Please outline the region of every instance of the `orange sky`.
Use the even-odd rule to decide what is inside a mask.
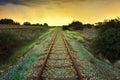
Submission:
[[[0,4],[0,18],[10,18],[14,19],[14,20],[22,23],[26,21],[28,21],[32,23],[45,23],[45,22],[52,26],[62,25],[67,24],[73,21],[74,20],[78,20],[84,23],[94,23],[100,21],[104,21],[102,20],[109,19],[119,17],[120,17],[120,0],[31,0],[28,2],[24,0],[6,0],[6,3],[5,1],[1,1]]]

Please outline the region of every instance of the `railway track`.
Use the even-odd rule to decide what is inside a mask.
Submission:
[[[57,31],[56,32],[51,40],[49,45],[44,52],[39,58],[34,67],[32,71],[33,73],[27,77],[27,80],[89,80],[87,79],[83,79],[82,74],[81,76],[80,70],[78,66],[76,61],[76,57],[68,42],[65,38],[63,34],[61,33],[63,32]]]

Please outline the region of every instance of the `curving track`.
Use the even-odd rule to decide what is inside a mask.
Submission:
[[[39,62],[36,63],[33,71],[34,71],[32,75],[27,76],[27,80],[90,80],[88,79],[83,78],[80,72],[80,65],[77,64],[75,52],[73,52],[69,44],[65,38],[61,31],[56,31],[50,43],[44,52],[39,58]]]

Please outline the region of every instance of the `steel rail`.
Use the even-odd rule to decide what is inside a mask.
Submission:
[[[69,45],[67,40],[65,38],[63,34],[62,33],[61,31],[62,38],[66,47],[71,60],[72,60],[72,63],[74,68],[77,73],[78,77],[77,79],[79,80],[83,80],[82,76],[80,72],[77,64],[74,58],[71,50],[69,46],[67,45]]]
[[[73,53],[70,47],[70,45],[66,39],[65,38],[63,34],[61,34],[63,33],[59,31],[61,35],[61,37],[64,43],[65,47],[72,62],[72,65],[70,66],[73,66],[77,74],[77,80],[83,80],[82,76],[79,70],[78,66],[74,57],[73,58]],[[54,43],[56,39],[58,32],[57,30],[55,33],[56,34],[54,34],[52,39],[51,40],[50,46],[48,47],[47,54],[43,63],[43,66],[42,64],[37,77],[36,80],[43,80],[43,79],[42,75],[44,70],[46,66],[46,64],[48,60],[52,49],[53,49]],[[58,66],[53,66],[56,67]],[[68,66],[63,66],[66,67]]]
[[[53,47],[55,40],[57,36],[58,32],[56,31],[51,41],[51,43],[48,49],[48,52],[43,64],[40,70],[37,78],[35,79],[38,80],[42,80],[42,75],[44,70],[49,57],[51,51]]]

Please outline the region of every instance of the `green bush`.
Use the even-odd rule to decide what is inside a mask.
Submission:
[[[76,21],[74,21],[68,25],[66,25],[62,26],[62,29],[65,30],[83,30],[84,26],[82,22]]]
[[[45,30],[44,28],[38,29],[29,29],[31,28],[27,29],[22,28],[24,29],[9,29],[5,28],[7,29],[0,29],[0,63],[3,63],[9,59],[16,51],[21,49],[21,48],[26,46],[30,44],[36,40],[37,39],[38,39],[42,32],[46,31]]]
[[[61,27],[63,28],[61,29],[65,30],[69,30],[69,26],[65,25]]]
[[[0,24],[11,24],[16,25],[20,25],[20,23],[18,22],[13,21],[15,20],[5,18],[4,19],[0,19]]]
[[[97,25],[101,28],[100,29],[98,36],[96,37],[94,42],[93,45],[95,53],[95,55],[102,54],[102,56],[107,58],[108,59],[112,62],[114,62],[119,59],[120,59],[120,21],[117,19],[113,19],[115,20],[110,20],[102,23],[102,25]]]
[[[11,48],[15,48],[15,47],[20,44],[16,44],[19,43],[16,37],[15,38],[15,34],[9,32],[3,31],[1,32],[0,33],[0,49],[1,53],[0,56],[0,60],[4,60],[8,58],[9,56],[10,58],[10,54],[11,55],[13,51],[12,52],[13,49]]]
[[[70,24],[68,25],[74,30],[82,30],[83,29],[83,25],[82,22],[76,21],[74,21]]]
[[[32,24],[29,22],[24,22],[23,25],[30,26]]]

